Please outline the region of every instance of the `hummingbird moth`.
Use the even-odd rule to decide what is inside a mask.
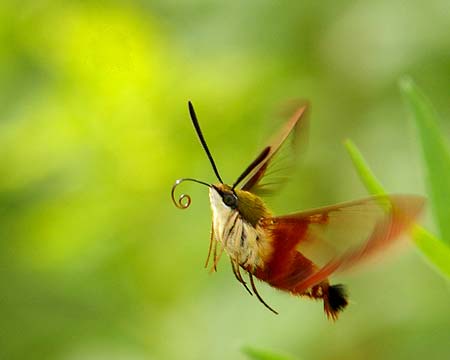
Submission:
[[[336,320],[339,314],[348,304],[348,296],[344,285],[330,283],[329,277],[338,271],[349,269],[390,244],[411,226],[423,207],[424,198],[412,195],[396,195],[376,196],[276,217],[261,198],[279,182],[271,180],[272,166],[280,155],[282,149],[288,147],[288,138],[295,140],[309,106],[305,103],[298,107],[279,132],[242,173],[231,186],[223,182],[199,125],[193,106],[189,101],[189,113],[198,137],[219,182],[211,184],[192,178],[184,178],[177,180],[172,188],[172,200],[178,208],[185,209],[191,204],[190,195],[182,194],[177,201],[175,195],[176,186],[185,181],[193,181],[208,187],[210,203],[213,217],[209,249],[205,268],[212,259],[212,270],[216,271],[216,266],[224,251],[231,260],[231,268],[236,278],[250,294],[256,296],[271,312],[278,313],[265,302],[257,290],[254,277],[280,290],[296,295],[323,301],[325,312],[328,318]],[[242,272],[248,275],[250,287],[244,279]]]

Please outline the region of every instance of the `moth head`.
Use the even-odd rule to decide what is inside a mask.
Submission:
[[[215,203],[215,205],[219,205],[221,202],[225,206],[233,210],[237,208],[239,204],[239,200],[237,195],[235,191],[229,185],[220,183],[210,186],[210,195],[211,201]]]

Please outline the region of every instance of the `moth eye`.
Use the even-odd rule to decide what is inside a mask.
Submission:
[[[223,200],[224,202],[228,207],[235,208],[237,207],[237,197],[233,194],[232,194],[227,193],[223,195]]]

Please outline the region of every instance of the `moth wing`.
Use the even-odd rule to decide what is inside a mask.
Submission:
[[[297,102],[295,110],[283,127],[238,178],[232,186],[235,187],[242,183],[241,189],[260,195],[265,195],[274,191],[278,185],[282,183],[286,178],[286,173],[291,167],[296,150],[297,144],[297,135],[301,129],[306,127],[307,121],[305,120],[309,104],[305,101],[301,101],[299,106]]]
[[[272,239],[273,253],[265,268],[263,279],[280,288],[300,293],[328,278],[333,272],[345,270],[359,263],[389,245],[411,226],[423,207],[424,199],[418,196],[398,195],[372,197],[283,216],[266,219],[262,222],[262,226]]]

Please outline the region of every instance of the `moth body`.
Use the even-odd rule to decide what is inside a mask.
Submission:
[[[288,254],[283,254],[287,264],[277,264],[277,252],[273,250],[277,239],[271,231],[271,226],[276,225],[277,221],[262,200],[257,196],[245,190],[236,190],[225,184],[217,184],[210,187],[209,194],[213,218],[211,239],[212,243],[219,242],[222,248],[230,258],[234,270],[238,272],[240,268],[275,287],[281,290],[288,291],[296,295],[305,296],[316,299],[324,299],[324,303],[327,314],[333,318],[337,317],[337,312],[347,305],[345,294],[342,286],[338,286],[339,309],[333,309],[328,300],[331,287],[330,287],[327,278],[308,288],[297,287],[301,278],[317,269],[317,266],[294,249],[290,249]],[[238,279],[246,286],[239,274]]]

